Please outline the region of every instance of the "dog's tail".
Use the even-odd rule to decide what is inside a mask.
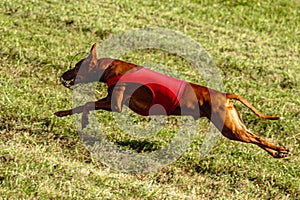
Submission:
[[[253,112],[259,117],[264,119],[273,120],[278,120],[283,119],[282,117],[272,116],[268,116],[263,114],[254,108],[247,100],[242,97],[235,94],[226,94],[226,98],[229,99],[233,99],[237,100],[241,102]]]

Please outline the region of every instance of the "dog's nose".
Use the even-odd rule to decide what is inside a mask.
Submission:
[[[70,86],[68,82],[64,80],[62,76],[61,75],[60,80],[61,84],[65,87],[70,88]]]

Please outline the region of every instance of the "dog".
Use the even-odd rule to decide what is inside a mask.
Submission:
[[[71,115],[77,113],[82,113],[82,129],[88,125],[88,116],[90,111],[100,109],[113,112],[121,112],[123,104],[127,106],[132,110],[137,113],[144,116],[153,115],[184,115],[191,116],[196,120],[201,117],[205,117],[211,121],[222,134],[222,135],[231,140],[255,144],[263,149],[275,158],[283,158],[287,156],[289,152],[287,148],[275,145],[256,135],[246,128],[235,107],[232,100],[237,100],[241,102],[260,118],[271,120],[279,120],[281,117],[266,116],[258,111],[244,98],[235,94],[220,92],[206,87],[170,77],[131,63],[111,58],[105,58],[97,59],[96,44],[94,44],[91,49],[89,56],[79,61],[74,68],[69,70],[62,74],[61,81],[64,86],[70,88],[77,84],[82,84],[92,82],[102,82],[108,85],[107,93],[106,97],[95,102],[88,102],[81,106],[68,110],[59,111],[54,114],[59,117]]]

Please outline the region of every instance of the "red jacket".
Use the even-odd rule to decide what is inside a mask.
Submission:
[[[185,87],[187,83],[185,81],[181,80],[168,76],[159,73],[143,67],[135,72],[131,72],[123,75],[112,77],[107,80],[107,85],[109,86],[120,83],[135,83],[147,86],[152,93],[153,99],[149,109],[142,112],[138,111],[137,113],[144,116],[153,115],[170,115],[178,105],[184,91]],[[156,104],[158,104],[163,107],[151,107]],[[149,112],[150,108],[151,109],[150,114]]]

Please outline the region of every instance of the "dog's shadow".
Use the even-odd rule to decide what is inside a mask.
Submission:
[[[162,146],[161,142],[155,141],[138,140],[134,139],[127,139],[125,140],[120,141],[116,141],[113,143],[122,149],[123,149],[140,153],[152,152],[158,150],[162,148]]]
[[[145,139],[125,138],[121,139],[123,140],[116,140],[118,139],[108,137],[109,143],[113,144],[116,147],[120,149],[125,151],[129,151],[139,153],[146,153],[156,151],[164,147],[165,146],[164,142],[160,141],[150,141]],[[92,149],[101,143],[102,139],[98,137],[95,137],[91,135],[79,133],[80,137],[87,149]]]

